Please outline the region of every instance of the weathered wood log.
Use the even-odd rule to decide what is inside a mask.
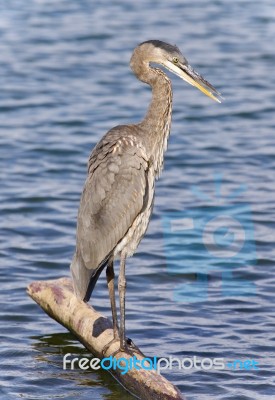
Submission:
[[[118,362],[125,365],[131,362],[127,361],[135,356],[138,361],[139,365],[145,357],[139,349],[132,343],[133,355],[119,351],[119,341],[114,342],[108,349],[108,344],[113,338],[112,323],[105,317],[88,304],[78,300],[74,294],[71,280],[67,278],[61,278],[56,280],[32,282],[27,288],[27,292],[32,299],[51,317],[72,332],[85,347],[96,357],[102,359],[110,356],[115,353],[116,360],[123,358],[127,360]],[[144,359],[144,368],[133,368],[123,373],[123,368],[113,368],[108,370],[122,386],[135,397],[142,400],[184,400],[185,398],[176,387],[154,369],[144,369],[150,367],[150,363]]]

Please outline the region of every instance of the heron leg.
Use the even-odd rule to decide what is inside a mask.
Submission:
[[[125,267],[126,255],[122,253],[121,255],[120,266],[119,278],[118,282],[118,286],[120,305],[120,348],[121,350],[125,350],[127,348],[126,344],[125,331],[125,300],[126,284],[125,271]]]
[[[107,283],[108,287],[110,300],[112,313],[113,329],[113,339],[103,347],[102,353],[104,356],[111,345],[119,340],[119,331],[117,313],[115,295],[114,275],[114,271],[113,260],[112,260],[108,262],[106,273]]]
[[[110,261],[112,262],[109,262],[106,270],[106,274],[108,287],[110,300],[112,313],[114,339],[117,340],[119,337],[119,333],[118,322],[116,306],[115,294],[114,277],[114,271],[113,260]]]
[[[121,255],[120,268],[119,278],[118,283],[119,296],[120,304],[120,330],[118,324],[116,307],[115,300],[114,277],[113,260],[108,264],[106,272],[112,311],[113,321],[114,337],[111,342],[104,346],[102,353],[104,355],[111,345],[119,339],[120,341],[120,347],[111,355],[114,357],[121,351],[125,351],[133,356],[134,352],[139,353],[144,356],[128,337],[126,340],[125,333],[125,293],[126,289],[125,268],[126,255]]]

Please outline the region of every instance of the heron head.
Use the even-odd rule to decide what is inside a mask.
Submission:
[[[203,93],[214,100],[220,103],[221,101],[221,96],[219,92],[207,81],[198,73],[190,66],[187,60],[182,54],[177,46],[171,45],[161,41],[157,40],[150,40],[140,44],[138,47],[146,54],[146,59],[150,62],[157,63],[162,65],[170,71],[178,76],[193,86],[197,87]]]

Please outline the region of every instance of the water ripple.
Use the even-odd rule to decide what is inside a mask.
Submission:
[[[70,333],[50,319],[26,296],[25,288],[31,281],[69,275],[69,265],[74,250],[77,209],[86,171],[86,163],[92,147],[107,130],[117,124],[141,120],[150,98],[150,91],[133,77],[128,65],[131,52],[137,42],[155,38],[178,44],[191,63],[224,94],[226,100],[220,107],[173,76],[174,94],[173,126],[163,174],[158,182],[154,213],[148,232],[137,253],[128,263],[127,332],[149,356],[207,358],[224,357],[227,361],[253,359],[259,363],[259,370],[189,370],[169,369],[163,373],[186,394],[188,399],[247,400],[268,400],[274,397],[274,248],[275,209],[274,92],[274,3],[270,0],[261,2],[216,0],[211,2],[159,1],[157,6],[152,0],[135,2],[104,0],[100,2],[31,0],[23,4],[18,0],[0,3],[0,166],[1,188],[0,281],[1,399],[88,399],[131,399],[113,379],[101,371],[63,371],[62,354],[86,355],[86,351]],[[167,222],[188,217],[207,223],[210,219],[220,215],[221,211],[239,220],[246,234],[253,232],[253,236],[246,237],[246,244],[234,260],[210,256],[205,249],[212,244],[209,237],[203,242],[201,232],[173,232]],[[95,290],[92,304],[110,317],[110,310],[105,279],[102,275]],[[221,232],[217,239],[230,239],[230,232]]]

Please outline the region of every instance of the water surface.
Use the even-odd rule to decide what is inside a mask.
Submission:
[[[0,125],[1,223],[0,242],[1,266],[0,273],[1,399],[132,399],[106,372],[62,371],[62,356],[69,352],[79,356],[87,353],[72,335],[42,312],[24,291],[31,281],[66,277],[74,249],[77,208],[86,172],[86,163],[91,149],[106,131],[117,124],[138,121],[143,117],[150,98],[150,90],[135,79],[128,66],[132,50],[138,42],[150,39],[161,39],[178,45],[192,65],[222,92],[227,101],[219,105],[173,76],[174,94],[173,126],[163,174],[157,185],[154,213],[149,229],[136,254],[127,264],[127,333],[147,355],[162,357],[223,357],[228,361],[254,359],[259,363],[259,370],[181,371],[174,367],[164,373],[190,399],[242,400],[271,399],[275,396],[274,369],[274,295],[275,161],[274,138],[275,119],[274,62],[274,5],[272,1],[253,2],[244,0],[226,1],[142,1],[130,3],[124,0],[109,2],[30,0],[26,2],[12,0],[0,2]],[[208,251],[209,236],[203,241],[203,226],[222,215],[236,219],[245,235],[244,244],[233,257],[219,257]],[[103,276],[97,285],[92,303],[101,312],[110,315],[106,284]],[[221,246],[229,247],[235,240],[234,232],[222,227],[213,233]],[[174,229],[172,224],[187,218],[195,220],[194,230]]]

